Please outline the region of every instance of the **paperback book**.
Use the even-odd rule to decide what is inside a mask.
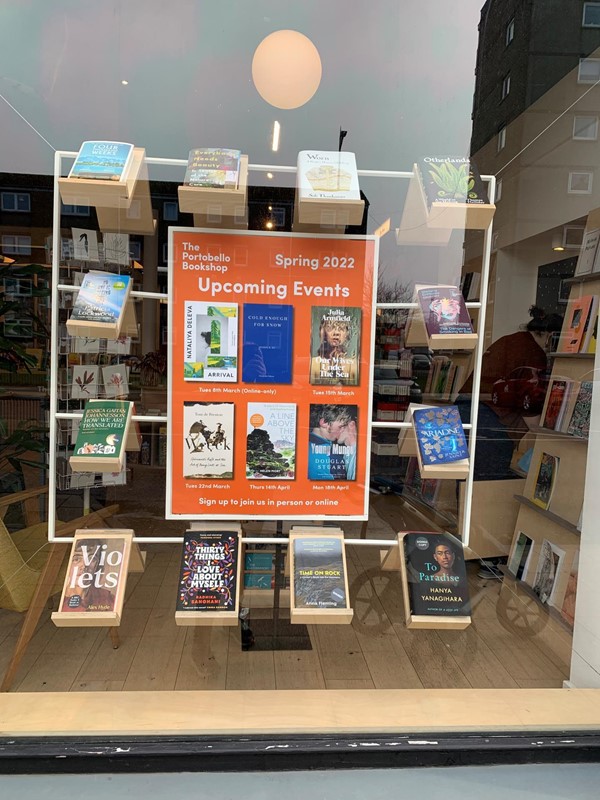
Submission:
[[[548,510],[556,480],[560,458],[544,451],[541,455],[532,498],[533,502],[544,510]]]
[[[318,307],[311,308],[311,350],[310,383],[314,385],[342,385],[355,386],[359,384],[359,368],[362,312],[360,308],[350,307]]]
[[[436,336],[469,335],[474,333],[470,317],[461,292],[456,286],[426,286],[421,288],[417,287],[417,300],[420,306],[428,337]]]
[[[489,200],[487,192],[476,166],[466,158],[449,158],[423,157],[417,167],[429,210],[433,203],[445,203],[489,204]]]
[[[586,295],[579,298],[569,299],[558,346],[558,352],[565,353],[571,353],[586,352],[593,335],[594,325],[598,312],[598,295]]]
[[[559,429],[559,420],[562,419],[563,413],[562,413],[568,397],[570,381],[569,379],[552,379],[548,387],[544,404],[541,416],[541,426],[553,430]]]
[[[233,477],[234,411],[234,403],[218,402],[214,403],[190,401],[184,402],[183,417],[184,432],[183,451],[183,477],[188,478],[206,478],[224,479]]]
[[[84,337],[101,337],[115,339],[119,336],[131,287],[131,278],[127,275],[117,275],[104,272],[89,271],[85,276],[72,308],[71,315],[66,324],[69,335]]]
[[[293,578],[293,602],[296,609],[346,609],[348,604],[343,551],[344,544],[341,537],[316,536],[304,535],[293,538],[292,544]]]
[[[269,384],[288,384],[292,383],[293,361],[293,305],[255,304],[247,303],[243,307],[242,379],[246,383]]]
[[[441,406],[432,408],[415,409],[412,414],[412,420],[417,442],[421,463],[425,466],[451,463],[467,459],[469,455],[465,436],[458,408],[454,406]]]
[[[435,534],[429,533],[409,532],[403,536],[403,548],[410,617],[469,617],[471,612],[467,576],[462,545],[455,537],[444,533]]]
[[[589,438],[589,429],[591,409],[593,381],[582,381],[579,390],[573,411],[568,424],[567,432],[573,436],[586,439]]]
[[[544,539],[542,545],[537,567],[536,576],[533,586],[533,590],[543,604],[548,604],[553,605],[553,597],[557,581],[561,568],[565,554],[565,552],[548,540]]]
[[[309,420],[310,427],[308,447],[308,477],[310,481],[349,480],[356,480],[356,466],[358,429],[358,405],[332,404],[311,404]]]
[[[184,535],[176,609],[177,613],[187,614],[213,612],[229,612],[236,613],[239,548],[239,535],[237,531],[227,530],[225,525],[223,531],[201,531],[187,530]]]
[[[138,450],[140,445],[137,424],[133,423],[131,418],[134,411],[132,402],[120,400],[91,399],[86,404],[79,427],[73,455],[68,460],[73,471],[92,472],[117,472],[123,469],[126,450]]]
[[[195,187],[216,188],[237,187],[239,176],[239,167],[241,154],[241,150],[222,148],[199,148],[190,150],[184,184]]]
[[[238,336],[238,304],[219,305],[197,301],[186,301],[184,320],[184,380],[206,382],[237,382],[238,370],[237,340]]]
[[[246,477],[250,479],[293,480],[295,476],[296,454],[296,405],[291,403],[248,403],[247,416]]]
[[[116,181],[121,181],[126,175],[133,157],[134,145],[126,143],[107,141],[87,141],[82,144],[68,177]]]
[[[575,276],[579,276],[589,274],[593,271],[594,262],[600,239],[600,229],[593,229],[584,234],[575,270]]]
[[[332,198],[340,200],[347,200],[360,201],[360,192],[355,154],[347,151],[316,151],[309,150],[299,152],[297,163],[297,182],[300,200]]]
[[[534,543],[533,539],[520,531],[514,545],[508,564],[508,572],[518,580],[525,580],[529,566]]]

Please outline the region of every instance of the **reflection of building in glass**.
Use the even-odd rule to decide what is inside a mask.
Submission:
[[[542,305],[550,312],[561,312],[561,282],[572,275],[588,210],[600,206],[600,178],[597,151],[600,88],[594,84],[600,80],[600,20],[595,18],[591,3],[565,1],[549,4],[543,0],[495,2],[488,0],[481,11],[473,112],[471,155],[482,173],[492,173],[498,177],[490,296],[499,312],[487,321],[492,340],[513,331],[527,319],[527,309],[533,302]],[[467,259],[471,256],[467,241]]]

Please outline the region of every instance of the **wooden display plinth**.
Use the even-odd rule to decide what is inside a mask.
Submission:
[[[220,224],[209,221],[213,219],[221,220],[225,218],[246,217],[247,202],[248,156],[243,154],[240,158],[239,180],[237,188],[214,188],[179,185],[178,190],[180,211],[188,213],[197,214],[207,217],[209,227]]]
[[[398,535],[399,557],[401,574],[401,580],[406,624],[406,628],[413,629],[463,630],[471,624],[471,616],[463,616],[417,615],[412,613],[411,608],[409,589],[409,579],[406,562],[403,538],[407,532],[400,532]]]
[[[134,148],[132,160],[129,168],[123,179],[119,181],[73,178],[58,178],[60,196],[65,205],[74,205],[93,206],[97,208],[109,208],[118,209],[129,205],[134,196],[138,179],[145,160],[145,148]]]
[[[296,200],[294,208],[294,216],[295,224],[302,225],[344,228],[348,226],[362,225],[365,204],[363,200],[345,200],[334,198],[300,198],[298,190],[296,190]]]
[[[415,163],[401,219],[400,227],[396,229],[397,244],[432,245],[446,245],[453,230],[459,229],[486,229],[492,221],[496,207],[492,204],[458,203],[434,203],[428,208],[425,194],[418,175],[418,168]]]
[[[319,533],[297,533],[290,531],[289,538],[290,580],[290,617],[292,624],[304,624],[308,625],[317,624],[350,624],[354,613],[349,604],[349,593],[344,538],[343,533],[334,533],[323,527]],[[330,540],[332,539],[338,540],[341,544],[341,561],[343,574],[344,596],[345,607],[325,607],[302,605],[296,605],[296,583],[295,579],[299,566],[295,563],[296,555],[295,549],[296,542],[307,542],[311,540],[316,543],[320,540]],[[317,566],[309,567],[312,573],[311,577],[317,585],[319,577],[327,577],[328,569],[332,569],[332,564],[323,564],[322,569]]]
[[[132,197],[111,207],[101,206],[97,207],[97,214],[99,226],[102,232],[110,232],[127,233],[143,235],[155,235],[157,223],[153,215],[148,176],[148,167],[143,157]],[[144,153],[140,147],[134,150],[134,159],[137,149]]]

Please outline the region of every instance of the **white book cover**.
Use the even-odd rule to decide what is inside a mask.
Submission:
[[[301,199],[320,199],[329,198],[349,200],[360,200],[360,193],[355,154],[350,152],[324,151],[317,151],[307,150],[299,152],[297,164],[297,181]]]
[[[233,477],[234,415],[234,403],[207,403],[190,401],[184,403],[183,477],[188,478],[209,478],[224,479]]]
[[[104,259],[106,262],[118,264],[125,266],[129,266],[130,259],[129,252],[129,234],[119,233],[103,233]]]
[[[93,230],[72,228],[74,255],[74,259],[85,261],[92,261],[97,262],[99,258],[97,233]]]
[[[114,340],[107,340],[106,352],[109,354],[125,355],[129,355],[131,350],[131,337],[127,336],[122,336]]]
[[[102,368],[102,377],[104,385],[106,398],[117,399],[126,399],[129,393],[128,378],[128,370],[127,366],[122,364],[111,366],[106,366]]]
[[[589,274],[593,271],[600,269],[600,264],[596,264],[596,260],[598,248],[598,244],[600,240],[600,229],[593,229],[584,234],[575,271],[575,276]]]
[[[79,400],[85,399],[96,398],[98,394],[98,382],[99,368],[96,366],[84,365],[82,366],[74,366],[71,388],[71,398]]]
[[[238,370],[238,304],[221,304],[196,301],[185,301],[184,323],[185,327],[184,342],[184,381],[216,382],[237,382]]]

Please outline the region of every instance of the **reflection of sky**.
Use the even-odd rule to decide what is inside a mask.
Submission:
[[[453,4],[443,0],[382,0],[367,4],[339,0],[291,2],[228,0],[211,3],[189,0],[168,4],[160,0],[25,0],[0,5],[0,94],[47,140],[47,144],[0,98],[0,115],[3,145],[0,151],[0,171],[51,173],[53,148],[75,151],[86,138],[133,142],[144,147],[150,156],[186,158],[190,148],[200,146],[240,147],[254,163],[295,164],[297,152],[303,149],[336,149],[340,126],[349,131],[344,147],[356,153],[359,169],[407,170],[422,153],[467,155],[468,151],[480,0],[464,0]],[[253,50],[267,34],[284,27],[299,30],[313,40],[321,55],[324,76],[317,94],[301,109],[283,111],[272,108],[257,93],[250,78]],[[372,203],[369,232],[390,215],[396,226],[404,195],[392,181],[372,180],[362,185]],[[275,154],[269,149],[273,120],[282,123],[281,149]],[[393,239],[392,232],[381,242],[384,253]],[[385,259],[392,262],[399,254],[395,245]],[[450,259],[460,259],[460,247]]]

